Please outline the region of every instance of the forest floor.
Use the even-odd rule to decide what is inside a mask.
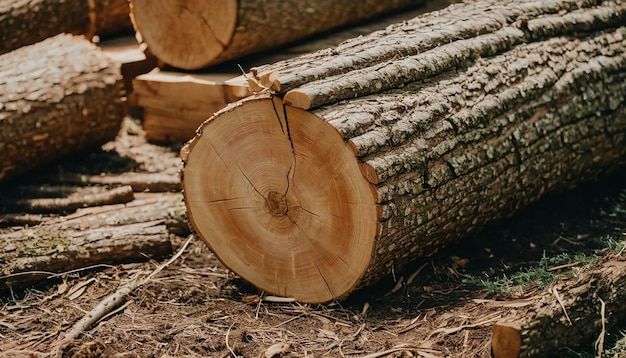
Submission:
[[[75,340],[58,346],[59,338],[105,297],[136,275],[154,270],[158,261],[99,266],[95,269],[68,273],[36,286],[0,291],[0,357],[44,357],[56,352],[65,357],[377,357],[489,357],[492,325],[515,306],[541,295],[553,282],[580,274],[608,255],[625,261],[624,242],[626,238],[626,170],[619,170],[595,181],[582,184],[567,192],[550,195],[510,218],[496,222],[434,256],[414,263],[407,271],[385,279],[376,286],[356,291],[344,300],[321,305],[280,302],[263,294],[224,268],[202,242],[194,237],[181,255],[146,283],[129,294],[128,300]],[[181,145],[165,146],[145,143],[139,122],[126,119],[119,137],[101,149],[36,174],[80,168],[84,172],[108,173],[124,171],[160,172],[175,175],[182,165],[177,155]],[[574,345],[560,347],[544,356],[594,357],[598,333],[592,337],[585,337]],[[620,343],[626,347],[624,325],[607,327],[603,350],[607,357],[619,356]],[[187,239],[171,235],[175,253]],[[3,184],[0,190],[10,191],[22,183]],[[20,229],[10,227],[0,229],[1,233]],[[562,265],[565,269],[549,270]]]

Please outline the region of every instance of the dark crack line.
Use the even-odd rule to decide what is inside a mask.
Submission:
[[[293,207],[296,208],[300,209],[309,214],[315,217],[320,217],[319,215],[307,209],[306,209],[300,205]]]
[[[218,38],[214,30],[205,18],[199,15],[195,12],[188,8],[187,6],[183,5],[181,9],[189,13],[194,17],[200,20],[206,27],[213,36],[217,42],[223,48],[221,49],[226,49],[229,45],[223,42],[222,42],[220,38]]]
[[[262,197],[264,198],[264,195],[256,188],[252,182],[238,164],[236,164],[237,168],[248,182],[253,189]]]
[[[316,264],[316,267],[320,276],[324,282],[328,290],[328,291],[333,298],[335,297],[335,296],[332,291],[328,282],[324,276],[318,264]]]
[[[281,130],[284,134],[285,132],[285,131],[284,127],[280,118],[280,116],[276,107],[276,104],[273,99],[272,101],[273,109],[275,113],[277,119],[281,128]]]
[[[285,122],[284,127],[281,120],[281,116],[275,103],[272,99],[272,104],[275,114],[280,126],[282,132],[287,135],[290,145],[292,153],[293,160],[293,164],[289,168],[287,175],[287,186],[285,190],[283,195],[286,195],[290,187],[290,182],[294,179],[296,168],[296,157],[295,148],[291,134],[287,115],[287,111],[286,106],[282,106],[283,117]]]
[[[252,187],[260,196],[264,198],[264,197],[258,189],[257,191],[257,189],[252,182],[237,163],[235,163],[235,164],[240,172]],[[226,163],[217,149],[210,141],[208,143],[213,149],[222,163],[228,168],[230,168],[230,166]]]

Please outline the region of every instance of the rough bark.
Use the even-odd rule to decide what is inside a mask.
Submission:
[[[0,56],[0,143],[0,150],[3,154],[0,159],[0,180],[14,178],[39,165],[48,164],[64,155],[99,146],[115,137],[119,129],[123,113],[120,95],[122,83],[118,65],[102,54],[97,47],[82,38],[69,35],[59,35],[44,41]]]
[[[133,30],[129,15],[129,6],[127,0],[70,0],[66,1],[46,0],[0,0],[0,54],[16,49],[23,46],[30,45],[61,33],[85,34],[89,40],[95,35],[105,37]]]
[[[304,109],[315,108],[344,99],[348,99],[399,87],[428,78],[460,66],[476,57],[488,57],[507,51],[520,44],[592,29],[610,28],[626,23],[626,4],[615,1],[596,7],[597,1],[571,1],[561,0],[525,3],[510,0],[506,1],[487,1],[453,5],[444,10],[425,15],[372,34],[346,42],[337,47],[298,58],[252,69],[252,74],[265,86],[285,94],[285,103]]]
[[[356,287],[371,284],[417,258],[429,255],[493,221],[511,214],[548,192],[565,189],[626,162],[626,29],[610,19],[623,16],[623,5],[607,2],[581,10],[566,1],[560,7],[550,3],[533,3],[550,13],[560,13],[560,23],[569,21],[568,11],[576,12],[575,21],[556,31],[551,16],[543,16],[545,27],[534,27],[531,32],[547,34],[526,40],[508,49],[500,47],[499,37],[480,38],[483,47],[501,48],[484,57],[468,57],[456,62],[450,71],[432,71],[427,78],[372,95],[362,96],[307,112],[282,103],[281,97],[269,94],[256,96],[229,106],[201,126],[197,135],[183,152],[184,165],[182,183],[192,225],[225,265],[263,290],[309,302],[321,302],[344,296]],[[482,1],[464,4],[467,14],[482,14]],[[595,20],[596,13],[613,13],[608,21]],[[420,28],[420,32],[434,31],[441,25],[437,23]],[[512,8],[524,8],[525,2],[516,3]],[[406,65],[401,58],[393,61]],[[433,59],[432,68],[440,63]]]
[[[172,192],[181,190],[180,180],[175,174],[161,173],[143,173],[130,172],[118,174],[96,175],[90,175],[68,172],[64,172],[59,175],[50,175],[44,179],[49,182],[79,185],[127,185],[132,187],[133,191],[138,192]]]
[[[617,257],[612,259],[606,259],[589,272],[584,272],[576,277],[557,283],[523,307],[507,312],[501,321],[494,325],[491,345],[494,358],[523,357],[544,357],[554,353],[559,348],[568,347],[572,349],[588,348],[580,346],[604,333],[603,328],[607,330],[621,322],[626,315],[626,262],[623,258]]]
[[[112,205],[86,209],[73,215],[48,220],[37,226],[24,228],[14,231],[5,230],[0,233],[0,284],[14,286],[23,285],[43,280],[52,275],[98,264],[113,264],[132,261],[142,261],[148,258],[161,258],[171,254],[170,227],[177,229],[184,220],[185,209],[181,195],[172,193],[141,198],[125,205]]]
[[[358,1],[277,1],[273,0],[255,1],[237,1],[233,0],[218,2],[188,1],[183,4],[179,1],[167,0],[152,1],[144,0],[131,0],[132,15],[134,26],[154,54],[167,64],[184,69],[196,69],[289,43],[311,35],[386,13],[421,4],[420,0]],[[176,28],[184,28],[188,31],[171,31]]]

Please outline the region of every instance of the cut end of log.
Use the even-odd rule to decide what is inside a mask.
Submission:
[[[283,100],[286,105],[302,109],[307,110],[311,108],[311,100],[309,96],[305,93],[296,89],[295,89],[286,93]]]
[[[131,0],[131,17],[136,30],[140,33],[142,38],[148,45],[151,51],[157,58],[170,65],[178,68],[190,70],[200,69],[209,65],[227,48],[235,30],[238,9],[236,0],[219,1],[219,7],[211,1]]]
[[[284,105],[279,97],[254,96],[225,109],[203,124],[197,136],[190,142],[182,177],[183,189],[190,220],[201,239],[207,243],[224,265],[266,292],[312,303],[326,302],[345,295],[354,288],[370,263],[378,228],[378,207],[372,186],[362,175],[356,158],[337,130],[314,114]]]
[[[492,355],[493,358],[518,358],[521,350],[521,339],[520,328],[511,323],[499,322],[494,325],[491,345]]]

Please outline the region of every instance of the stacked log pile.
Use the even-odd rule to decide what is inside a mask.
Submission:
[[[551,1],[539,3],[483,1],[457,5],[309,55],[252,69],[251,77],[269,92],[235,103],[205,122],[184,152],[183,187],[190,220],[197,231],[225,265],[266,292],[293,297],[306,302],[323,302],[342,297],[358,287],[374,283],[419,257],[429,255],[498,218],[509,215],[548,192],[560,190],[623,163],[626,150],[626,51],[626,6],[618,2]]]
[[[222,62],[283,45],[299,40],[311,35],[394,11],[417,5],[421,1],[411,0],[394,0],[382,1],[374,0],[337,2],[332,0],[314,1],[238,1],[208,2],[200,0],[187,1],[183,3],[173,0],[131,0],[131,7],[133,23],[141,37],[148,45],[157,58],[174,67],[189,70],[199,69]],[[185,31],[175,31],[175,29],[188,29]]]

